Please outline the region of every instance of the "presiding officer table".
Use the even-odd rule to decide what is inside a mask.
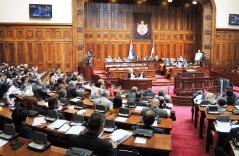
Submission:
[[[126,90],[131,90],[133,86],[137,86],[139,90],[147,90],[148,88],[152,88],[152,81],[151,79],[143,78],[130,78],[132,79],[123,80],[125,79],[120,79],[119,81],[119,85],[121,85],[123,89],[124,88]]]

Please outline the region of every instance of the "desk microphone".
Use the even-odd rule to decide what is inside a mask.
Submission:
[[[105,118],[111,115],[112,114],[114,113],[110,112],[109,114],[105,116]]]

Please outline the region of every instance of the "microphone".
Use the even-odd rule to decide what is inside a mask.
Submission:
[[[114,113],[110,112],[109,114],[104,117],[106,118],[112,114]]]

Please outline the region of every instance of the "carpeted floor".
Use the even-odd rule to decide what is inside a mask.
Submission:
[[[176,121],[173,122],[173,128],[171,132],[172,140],[172,151],[170,154],[170,156],[209,156],[209,154],[204,152],[204,150],[202,144],[202,140],[197,137],[196,132],[197,134],[196,129],[193,128],[193,124],[191,122],[191,107],[189,106],[174,106],[173,109],[174,110],[176,111],[176,117],[177,117]]]

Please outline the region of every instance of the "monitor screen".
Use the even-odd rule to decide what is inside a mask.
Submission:
[[[29,4],[29,11],[30,17],[35,18],[52,18],[52,5],[38,4]]]
[[[229,24],[232,25],[239,25],[239,14],[229,14]]]

